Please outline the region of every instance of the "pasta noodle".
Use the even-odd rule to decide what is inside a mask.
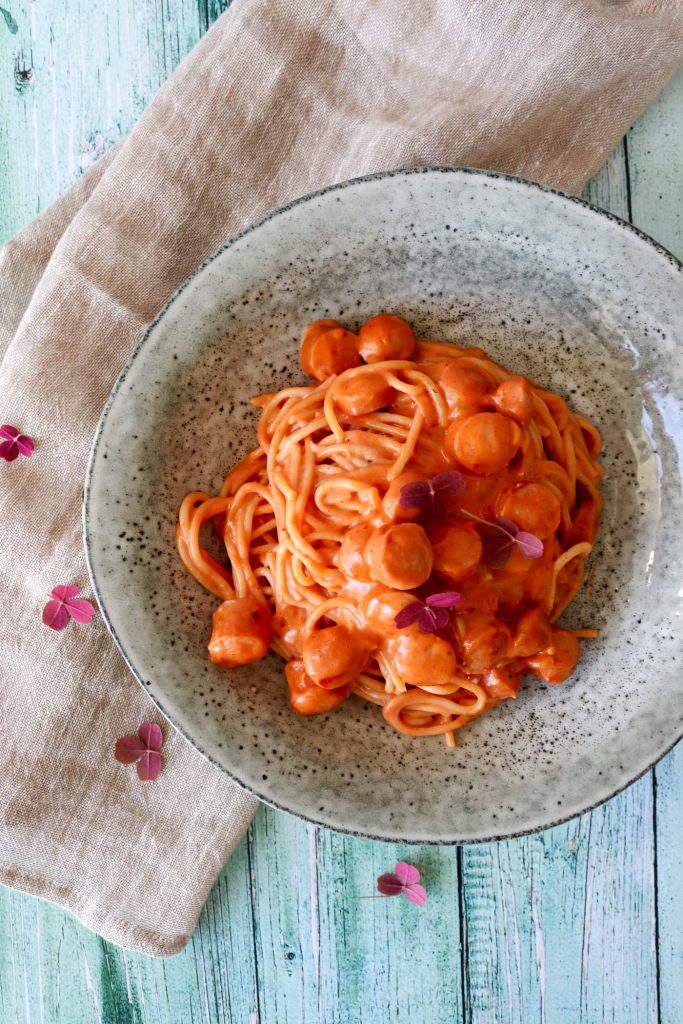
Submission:
[[[230,668],[258,660],[271,648],[284,657],[291,705],[302,716],[332,711],[352,694],[379,707],[386,722],[407,736],[443,735],[451,747],[457,730],[506,698],[515,697],[525,672],[552,684],[563,682],[577,665],[581,640],[598,635],[594,629],[563,630],[555,623],[578,592],[600,519],[600,435],[594,424],[570,411],[564,401],[495,363],[479,348],[417,340],[407,322],[382,313],[365,324],[356,336],[333,320],[316,321],[303,332],[301,364],[315,382],[253,399],[260,412],[256,447],[228,474],[217,497],[193,490],[181,504],[177,529],[177,549],[187,571],[222,602],[215,612],[209,650],[212,661]],[[210,522],[223,545],[225,561],[213,558],[202,544],[201,532]]]

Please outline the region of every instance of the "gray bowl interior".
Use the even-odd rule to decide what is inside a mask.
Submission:
[[[426,841],[473,841],[541,828],[593,806],[634,779],[675,742],[681,731],[680,615],[682,402],[679,338],[683,327],[683,275],[673,259],[627,226],[571,199],[513,179],[467,171],[431,170],[377,176],[336,187],[284,209],[226,245],[186,282],[145,335],[114,389],[97,434],[86,485],[85,532],[91,575],[106,620],[133,671],[172,722],[211,759],[265,801],[331,827],[379,837]],[[289,708],[282,664],[278,657],[229,673],[208,663],[206,646],[216,601],[180,568],[173,543],[178,505],[189,490],[216,492],[225,473],[253,444],[257,412],[246,402],[251,395],[303,380],[296,356],[301,329],[310,319],[333,315],[353,328],[381,309],[403,314],[422,336],[482,345],[495,359],[560,394],[601,428],[605,444],[604,519],[585,587],[564,618],[572,626],[597,626],[601,637],[585,644],[580,668],[567,684],[554,688],[528,680],[519,696],[458,733],[458,747],[400,736],[385,725],[377,709],[354,699],[330,716],[301,720]]]

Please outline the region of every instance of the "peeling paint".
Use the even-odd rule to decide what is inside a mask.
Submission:
[[[0,12],[10,33],[15,34],[18,32],[18,24],[11,14],[7,9],[0,7]]]
[[[84,172],[97,161],[110,146],[112,143],[99,132],[94,132],[88,138],[83,140],[81,144],[81,149],[79,162],[80,170]]]

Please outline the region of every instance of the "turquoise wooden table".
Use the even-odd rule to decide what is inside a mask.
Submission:
[[[456,848],[409,848],[340,836],[263,807],[217,883],[186,951],[166,962],[130,954],[100,940],[64,912],[30,897],[0,889],[0,1024],[140,1024],[390,1024],[579,1024],[680,1024],[683,1020],[683,749],[681,745],[643,778],[596,811],[549,831],[506,843]],[[132,125],[159,86],[227,4],[221,0],[3,0],[0,9],[0,243],[40,211]],[[637,122],[586,190],[588,199],[633,222],[683,257],[683,73],[679,75]],[[376,877],[404,856],[420,866],[430,897],[422,911],[403,900],[361,900],[373,891]]]

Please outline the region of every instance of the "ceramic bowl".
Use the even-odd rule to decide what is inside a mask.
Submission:
[[[626,786],[672,746],[681,733],[683,678],[680,661],[682,402],[683,273],[673,257],[628,225],[581,202],[515,178],[446,167],[403,171],[353,180],[292,203],[226,243],[181,286],[143,336],[114,387],[97,431],[86,481],[83,526],[91,576],[103,616],[132,671],[169,720],[214,763],[261,799],[315,822],[355,834],[407,841],[463,842],[505,837],[542,828],[584,811]],[[178,507],[188,490],[216,492],[226,471],[254,445],[257,414],[248,397],[303,381],[297,356],[301,327],[314,318],[335,317],[353,329],[379,310],[406,316],[421,336],[483,346],[493,358],[561,395],[599,426],[604,436],[604,517],[583,590],[562,621],[571,627],[596,626],[600,639],[584,643],[581,663],[569,683],[553,687],[528,679],[517,697],[458,732],[455,750],[438,739],[407,739],[386,726],[377,709],[353,698],[329,716],[302,720],[289,707],[281,660],[277,656],[230,673],[208,663],[207,644],[216,598],[202,590],[178,563],[173,537]]]

